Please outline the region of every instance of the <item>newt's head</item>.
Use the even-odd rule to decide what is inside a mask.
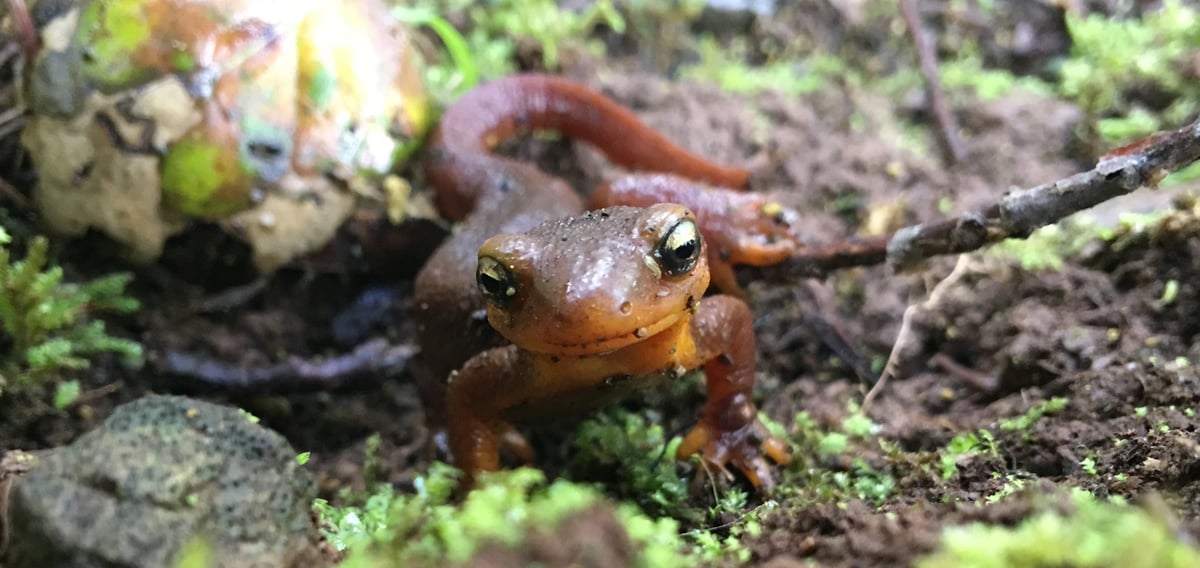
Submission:
[[[645,208],[615,207],[590,212],[581,216],[542,224],[525,234],[495,236],[480,246],[477,283],[487,302],[490,325],[515,344],[530,351],[565,356],[601,354],[637,343],[686,319],[709,285],[709,273],[703,244],[694,214],[681,204],[660,204]]]

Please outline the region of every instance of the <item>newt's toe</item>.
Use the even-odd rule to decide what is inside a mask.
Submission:
[[[790,463],[791,454],[787,444],[771,435],[764,425],[756,417],[749,422],[732,430],[722,430],[710,421],[702,419],[687,435],[677,451],[677,458],[684,459],[698,453],[708,465],[724,470],[730,465],[738,469],[759,492],[770,495],[774,488],[773,468],[766,458],[779,465]]]

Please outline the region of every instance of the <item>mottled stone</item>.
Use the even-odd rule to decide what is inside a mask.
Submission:
[[[11,568],[55,566],[72,567],[112,566],[153,567],[172,565],[183,545],[200,538],[211,544],[215,562],[224,567],[277,566],[309,566],[319,563],[310,508],[316,490],[310,476],[296,460],[296,453],[282,436],[256,424],[241,410],[175,396],[150,396],[117,408],[101,427],[79,438],[70,446],[37,453],[38,466],[15,484],[11,505],[12,535],[8,561]]]

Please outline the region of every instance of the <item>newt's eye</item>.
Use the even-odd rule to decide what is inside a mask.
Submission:
[[[478,261],[476,277],[478,287],[487,300],[495,305],[502,307],[508,304],[515,296],[517,292],[517,281],[515,276],[501,261],[489,256],[481,256]]]
[[[701,237],[695,222],[690,219],[684,219],[673,225],[659,243],[653,255],[665,274],[672,276],[678,276],[689,272],[695,265],[700,255],[701,249]]]

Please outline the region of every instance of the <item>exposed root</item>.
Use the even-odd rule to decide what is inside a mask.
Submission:
[[[879,379],[865,396],[861,407],[864,414],[868,412],[873,400],[883,389],[890,378],[896,374],[896,369],[902,352],[914,339],[913,325],[912,320],[919,311],[928,311],[938,308],[946,291],[962,280],[969,270],[970,260],[967,255],[961,255],[958,260],[952,272],[934,287],[925,301],[918,304],[913,304],[907,307],[903,315],[901,327],[896,340],[885,364]]]
[[[404,368],[418,349],[413,345],[391,345],[386,339],[378,338],[363,343],[350,352],[339,356],[323,359],[309,359],[293,357],[272,365],[248,368],[207,357],[174,351],[167,351],[162,362],[162,372],[187,377],[208,385],[226,390],[302,391],[327,389],[375,379]]]

